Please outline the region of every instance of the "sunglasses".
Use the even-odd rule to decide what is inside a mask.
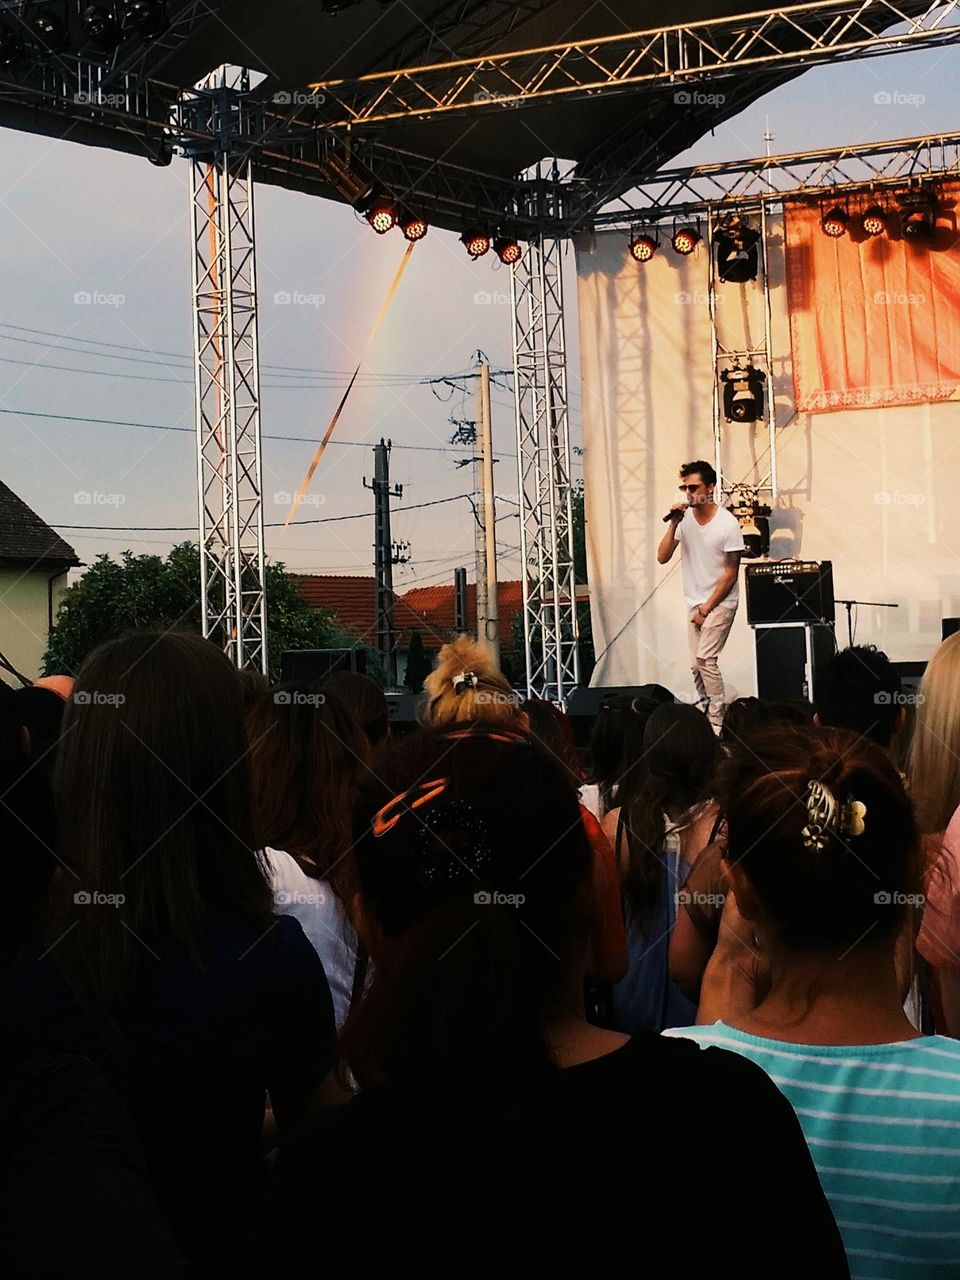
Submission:
[[[681,491],[695,492],[700,486],[699,482],[698,484],[680,484],[677,488]]]

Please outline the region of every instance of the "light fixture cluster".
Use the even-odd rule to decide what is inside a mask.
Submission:
[[[153,38],[164,32],[169,25],[164,0],[111,0],[105,3],[80,4],[79,10],[65,2],[20,7],[17,15],[0,19],[0,65],[8,66],[20,60],[64,53],[74,45],[88,53],[112,54],[130,37]]]
[[[390,199],[378,194],[372,193],[356,203],[355,207],[378,235],[384,235],[398,225],[407,241],[420,241],[427,233],[429,225],[423,216],[407,210],[397,208]]]
[[[514,265],[522,255],[521,245],[514,236],[502,233],[494,235],[488,226],[478,223],[464,228],[460,238],[472,260],[477,260],[492,249],[503,265]]]
[[[660,247],[659,227],[654,226],[651,230],[644,227],[637,227],[631,235],[628,248],[631,255],[638,263],[649,262]],[[670,242],[675,253],[685,257],[693,254],[702,239],[699,221],[689,222],[675,223]]]
[[[862,213],[851,214],[848,208],[838,204],[821,214],[821,229],[824,235],[837,240],[852,232],[860,231],[863,238],[872,239],[885,235],[889,236],[899,227],[900,236],[906,240],[930,241],[936,229],[939,204],[937,192],[931,184],[922,184],[895,194],[896,205],[874,202]]]

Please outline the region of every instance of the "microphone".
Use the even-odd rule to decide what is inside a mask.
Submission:
[[[668,523],[675,518],[682,519],[684,512],[676,510],[670,510],[663,518],[662,523]]]

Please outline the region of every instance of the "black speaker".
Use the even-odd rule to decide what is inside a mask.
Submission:
[[[796,700],[814,701],[818,673],[831,658],[836,650],[833,628],[825,625],[782,625],[769,627],[759,626],[754,629],[757,669],[758,697],[773,701]]]
[[[781,623],[833,623],[835,619],[835,605],[831,562],[771,561],[747,566],[745,572],[747,620],[750,625]]]
[[[394,736],[415,730],[420,724],[420,712],[426,699],[422,693],[400,693],[386,692],[389,725]]]
[[[960,629],[960,618],[954,617],[942,619],[941,630],[941,640],[944,640],[955,633]]]
[[[281,682],[300,682],[304,683],[322,680],[339,671],[348,671],[366,675],[366,651],[361,648],[346,649],[329,649],[284,651],[281,657]]]

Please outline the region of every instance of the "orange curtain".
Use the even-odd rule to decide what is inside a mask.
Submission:
[[[820,224],[823,211],[838,202],[827,198],[824,204],[788,203],[785,212],[786,240],[786,276],[797,410],[805,412],[884,407],[960,398],[960,235],[957,228],[958,182],[939,186],[939,213],[933,241],[902,240],[893,198],[881,194],[839,202],[851,214],[847,234],[835,240],[823,234]],[[859,216],[875,202],[887,207],[888,233],[868,239],[859,227]]]

